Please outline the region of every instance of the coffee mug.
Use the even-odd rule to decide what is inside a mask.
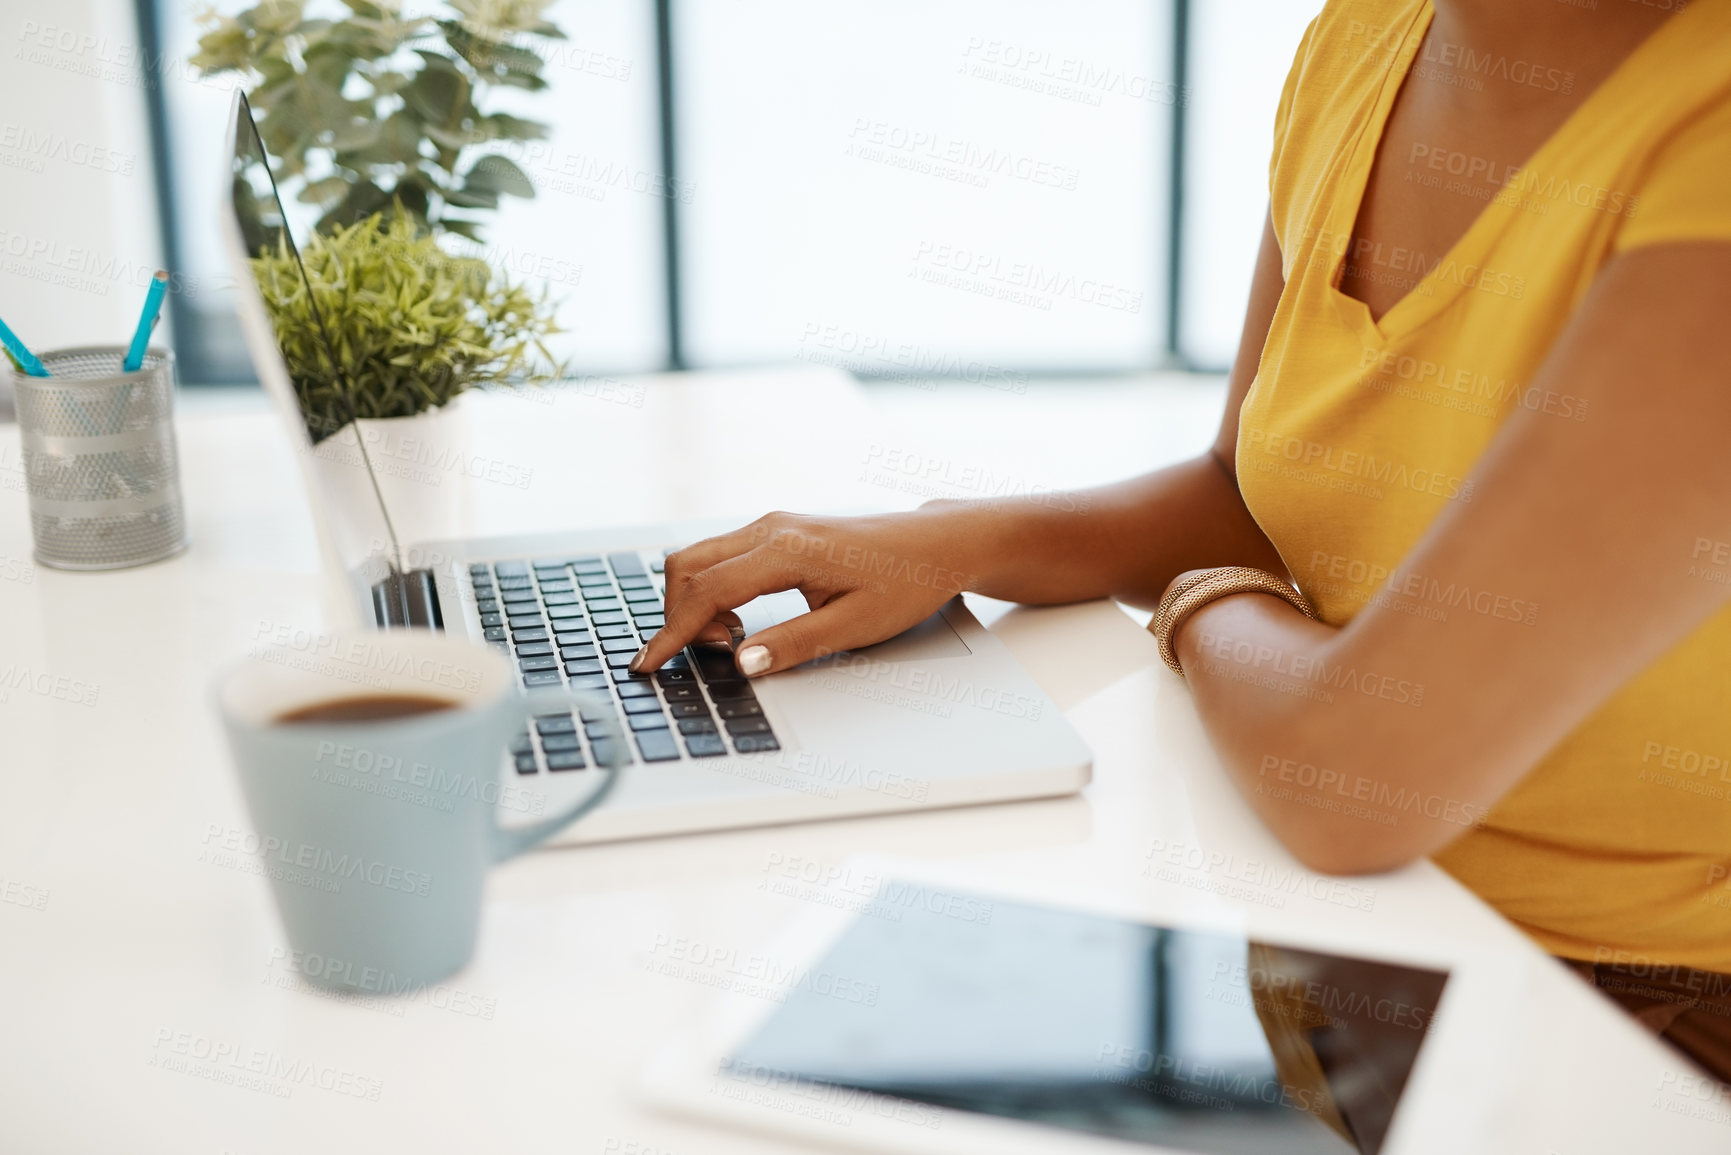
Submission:
[[[348,636],[302,634],[254,651],[219,675],[214,693],[257,838],[256,851],[268,876],[291,948],[301,954],[300,973],[318,986],[376,993],[405,993],[445,977],[469,961],[476,941],[486,868],[535,846],[597,806],[611,790],[626,754],[616,710],[606,695],[547,686],[521,691],[509,659],[492,649],[425,630],[403,630]],[[561,813],[522,827],[500,826],[501,758],[528,715],[583,709],[582,715],[607,720],[610,758],[591,794]]]

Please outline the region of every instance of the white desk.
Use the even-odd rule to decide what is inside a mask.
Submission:
[[[319,621],[314,541],[285,439],[262,407],[182,417],[179,431],[192,550],[169,563],[108,575],[70,575],[32,566],[16,429],[0,428],[0,703],[0,1151],[259,1153],[442,1151],[731,1153],[796,1150],[770,1140],[671,1121],[640,1109],[629,1088],[640,1064],[711,996],[705,987],[644,970],[658,936],[683,936],[751,953],[797,912],[801,901],[758,889],[769,863],[797,856],[833,863],[863,852],[936,859],[983,877],[1125,897],[1154,921],[1222,907],[1265,934],[1317,936],[1360,950],[1397,942],[1436,951],[1501,950],[1532,982],[1505,1036],[1482,1040],[1487,1055],[1529,1044],[1537,1057],[1501,1114],[1508,1153],[1731,1150],[1731,1112],[1691,1099],[1686,1066],[1542,957],[1480,903],[1428,864],[1353,884],[1374,892],[1372,909],[1251,886],[1240,899],[1210,892],[1233,868],[1181,872],[1176,882],[1146,874],[1151,848],[1183,846],[1268,863],[1290,862],[1232,791],[1208,750],[1181,684],[1160,666],[1151,639],[1110,603],[1034,611],[974,603],[1070,717],[1097,754],[1095,783],[1079,798],[640,842],[531,855],[494,872],[477,959],[434,1001],[348,1006],[297,988],[278,957],[282,943],[264,880],[211,860],[210,831],[248,825],[206,697],[212,669],[248,648],[257,620]],[[880,426],[865,393],[826,372],[648,380],[640,404],[572,394],[551,405],[508,399],[467,405],[468,450],[534,468],[527,488],[477,483],[455,507],[461,533],[799,508],[912,504],[919,498],[860,475]],[[284,1095],[200,1078],[221,1064],[162,1065],[162,1037],[179,1036],[353,1076],[349,1088],[378,1087],[376,1101],[303,1082]]]

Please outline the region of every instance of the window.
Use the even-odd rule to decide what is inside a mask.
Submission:
[[[1081,9],[1030,0],[876,0],[561,0],[549,14],[571,39],[551,47],[544,93],[507,93],[494,107],[550,123],[552,138],[508,151],[538,187],[533,201],[505,200],[478,250],[496,264],[544,284],[561,303],[555,352],[583,372],[813,360],[884,376],[956,376],[988,382],[1018,374],[1134,371],[1176,362],[1214,369],[1231,360],[1266,198],[1266,158],[1275,100],[1305,21],[1316,5],[1264,0],[1099,0]],[[220,208],[226,84],[193,82],[187,69],[151,92],[169,209],[163,222],[173,263],[207,285],[227,278],[211,221]],[[252,379],[224,293],[203,293],[173,318],[185,379],[210,382]],[[188,6],[139,0],[147,40],[174,59],[192,54],[199,33]]]

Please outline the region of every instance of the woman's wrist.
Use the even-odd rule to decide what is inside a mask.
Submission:
[[[1004,544],[1008,539],[1003,526],[1009,515],[1002,505],[994,506],[979,501],[947,498],[937,498],[922,503],[916,511],[929,520],[936,547],[951,570],[963,577],[965,590],[979,592],[998,584],[1009,552]]]

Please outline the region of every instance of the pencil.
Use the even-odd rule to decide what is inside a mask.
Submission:
[[[124,372],[135,372],[141,369],[149,338],[156,322],[167,288],[169,276],[165,270],[157,270],[153,277],[148,290],[144,308],[123,365]]]
[[[35,377],[51,376],[39,360],[16,336],[4,322],[0,320],[0,341],[28,375]]]

